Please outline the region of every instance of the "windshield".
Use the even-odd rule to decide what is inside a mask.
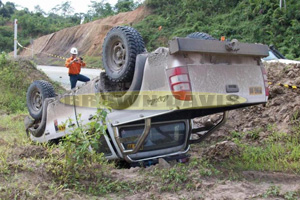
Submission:
[[[268,56],[264,58],[261,58],[266,61],[271,60],[278,60],[278,59],[271,50],[270,52],[269,50],[269,56]]]

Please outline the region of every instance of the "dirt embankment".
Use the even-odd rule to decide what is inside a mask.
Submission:
[[[61,56],[68,57],[69,55],[69,51],[71,47],[77,47],[81,55],[92,56],[100,56],[102,49],[102,44],[105,36],[110,29],[115,26],[123,25],[127,25],[129,26],[136,23],[140,21],[150,13],[145,7],[141,6],[135,10],[130,12],[119,13],[118,15],[112,16],[102,19],[97,20],[92,22],[68,28],[59,31],[48,35],[43,36],[35,40],[34,41],[33,45],[28,46],[28,48],[33,48],[35,53],[40,57],[46,57],[41,53],[48,53]],[[31,56],[32,53],[31,50],[24,50],[19,54],[22,56]]]

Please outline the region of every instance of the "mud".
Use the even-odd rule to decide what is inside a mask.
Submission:
[[[209,147],[210,148],[205,149],[203,153],[202,152],[202,156],[206,157],[211,160],[218,160],[220,161],[228,158],[231,156],[238,155],[240,151],[238,146],[233,142],[229,141],[223,141]]]
[[[19,153],[19,158],[28,158],[32,157],[37,158],[45,158],[50,155],[48,154],[50,153],[48,153],[46,148],[41,146],[35,146],[31,145],[29,146],[28,146],[21,148],[21,153]]]

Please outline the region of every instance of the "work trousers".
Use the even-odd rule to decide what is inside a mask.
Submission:
[[[87,77],[83,75],[79,74],[77,75],[69,74],[70,77],[71,89],[75,88],[76,86],[77,81],[86,82],[90,81],[91,80]]]

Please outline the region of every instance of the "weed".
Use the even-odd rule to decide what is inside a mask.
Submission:
[[[236,131],[232,131],[231,133],[230,131],[231,138],[241,138],[242,134],[240,134],[240,133]]]
[[[198,171],[199,169],[199,174],[202,176],[208,176],[217,175],[221,172],[215,168],[208,160],[204,159],[199,160],[193,159],[192,158],[190,165],[191,166],[197,166]]]
[[[0,152],[0,174],[8,174],[10,173],[10,169],[8,164],[7,161],[7,154],[3,153],[5,152]]]
[[[247,137],[253,140],[255,140],[259,139],[259,133],[263,130],[259,128],[260,129],[254,129],[248,132],[247,133]]]
[[[271,197],[279,197],[280,195],[280,187],[278,186],[273,185],[269,187],[266,192],[262,195],[264,198]]]
[[[61,144],[63,149],[65,152],[66,169],[72,173],[74,171],[85,169],[86,166],[90,166],[93,163],[104,162],[103,154],[98,154],[94,149],[98,147],[99,143],[100,137],[106,133],[106,125],[101,123],[105,121],[107,113],[105,110],[98,109],[97,115],[94,118],[94,120],[86,125],[81,124],[72,131],[72,134],[67,135],[63,140]],[[72,124],[72,120],[70,118],[66,124]]]
[[[299,119],[300,115],[299,111],[296,111],[292,113],[292,117],[291,118],[292,122],[295,122]]]
[[[193,159],[187,164],[178,164],[169,169],[162,169],[156,168],[148,174],[157,178],[163,185],[160,189],[161,192],[167,191],[171,192],[175,192],[184,189],[188,190],[192,190],[196,188],[200,181],[201,176],[210,176],[215,175],[221,173],[211,165],[208,160],[198,159]]]
[[[130,183],[125,183],[121,181],[113,180],[110,175],[110,169],[115,167],[113,165],[108,163],[103,154],[96,151],[99,146],[100,137],[106,133],[106,124],[104,123],[107,115],[107,111],[102,109],[98,109],[97,113],[88,124],[84,125],[80,122],[80,114],[78,118],[79,124],[80,125],[72,130],[72,134],[65,136],[60,144],[60,147],[64,156],[63,159],[59,159],[51,158],[45,162],[48,164],[47,170],[58,182],[63,188],[70,188],[90,194],[95,195],[99,195],[112,192],[117,192],[130,189],[132,187]],[[65,124],[72,124],[72,120],[68,120]]]
[[[267,131],[274,132],[276,127],[275,124],[268,124],[267,127]]]
[[[284,195],[284,199],[287,200],[297,200],[298,198],[296,197],[299,197],[296,192],[292,191],[288,191],[290,192],[286,192]]]

